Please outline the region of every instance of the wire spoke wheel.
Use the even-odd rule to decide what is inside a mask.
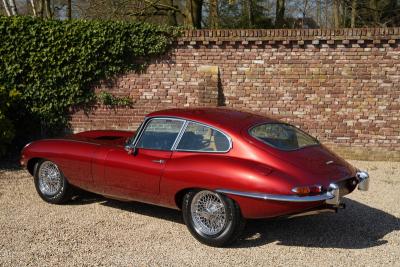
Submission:
[[[216,193],[209,191],[201,191],[195,195],[191,204],[191,215],[195,229],[199,232],[203,234],[211,236],[216,235],[223,231],[225,229],[227,222],[227,214],[225,206],[223,201],[220,196]]]
[[[63,185],[63,178],[60,171],[57,166],[53,163],[49,161],[44,161],[40,166],[38,172],[38,181],[39,189],[41,193],[47,196],[53,196],[57,194],[59,192]]]

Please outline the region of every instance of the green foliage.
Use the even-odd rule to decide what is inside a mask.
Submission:
[[[128,107],[132,106],[133,102],[132,101],[129,97],[117,97],[113,95],[108,92],[104,91],[101,91],[97,96],[98,101],[102,104],[111,107]]]
[[[81,20],[63,21],[36,19],[29,17],[0,17],[0,82],[8,93],[13,89],[21,93],[20,107],[33,117],[38,118],[48,129],[68,123],[68,113],[72,106],[92,104],[96,99],[92,90],[93,85],[100,80],[123,72],[140,68],[145,59],[165,52],[173,35],[173,29],[136,22],[100,21],[89,21]],[[13,117],[1,120],[14,121]]]
[[[21,94],[17,90],[13,89],[8,91],[2,86],[0,86],[0,156],[4,155],[7,147],[11,142],[15,135],[15,130],[14,126],[12,122],[7,115],[8,111],[11,105],[12,105],[20,98]]]

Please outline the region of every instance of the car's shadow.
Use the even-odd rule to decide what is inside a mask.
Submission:
[[[327,248],[343,248],[358,249],[379,246],[388,242],[384,237],[394,231],[400,231],[400,219],[390,214],[349,199],[344,199],[347,208],[336,214],[332,213],[293,218],[292,219],[280,218],[268,220],[249,220],[241,238],[230,247],[233,248],[243,248],[259,246],[276,242],[277,245]],[[71,203],[77,205],[98,202],[103,205],[156,218],[183,224],[182,216],[180,211],[170,209],[136,202],[123,202],[107,199],[93,194],[91,201],[85,197],[77,199]]]
[[[304,217],[300,217],[289,219],[279,218],[272,220],[257,220],[249,221],[246,228],[242,239],[233,246],[237,247],[252,247],[274,242],[278,245],[326,248],[343,248],[358,249],[378,246],[389,242],[383,238],[384,236],[394,231],[400,230],[400,219],[386,212],[373,208],[350,199],[344,199],[347,208],[336,213],[328,213]]]
[[[139,202],[131,201],[128,202],[111,199],[106,198],[100,195],[95,194],[88,192],[80,192],[79,197],[68,203],[71,205],[84,205],[94,203],[98,203],[105,206],[120,209],[125,211],[132,212],[146,216],[153,217],[178,223],[184,224],[180,211],[143,203]]]

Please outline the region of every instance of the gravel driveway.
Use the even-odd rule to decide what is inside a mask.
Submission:
[[[8,170],[0,167],[0,266],[101,265],[135,266],[140,265],[189,265],[212,266],[219,265],[234,266],[238,265],[253,266],[261,265],[328,266],[374,266],[378,265],[400,266],[400,162],[375,162],[351,161],[355,166],[369,171],[371,178],[370,191],[364,192],[356,191],[346,198],[347,209],[337,214],[325,214],[298,218],[255,221],[248,222],[243,238],[229,248],[211,248],[198,243],[188,232],[178,211],[137,203],[125,203],[89,195],[62,206],[46,204],[37,196],[31,176],[23,170]]]

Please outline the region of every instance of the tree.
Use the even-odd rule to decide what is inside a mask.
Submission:
[[[357,8],[357,0],[352,0],[351,13],[351,27],[354,28],[356,24]]]
[[[37,15],[35,1],[33,0],[29,0],[30,6],[31,4],[32,12],[32,13],[35,18]]]
[[[339,28],[340,26],[340,0],[333,0],[333,16],[334,24],[334,28]]]
[[[11,13],[10,8],[8,4],[7,0],[3,0],[4,9],[5,9],[7,16],[11,16]]]
[[[72,0],[67,0],[67,17],[68,19],[72,19]]]
[[[16,0],[3,0],[4,9],[5,9],[7,16],[14,16],[18,15],[17,7],[15,1]]]
[[[275,26],[278,28],[282,28],[284,25],[285,6],[285,0],[276,0],[276,13]]]
[[[369,8],[371,12],[372,17],[373,25],[378,26],[379,22],[379,13],[377,0],[369,0]]]
[[[400,2],[397,0],[389,0],[387,5],[386,6],[383,11],[382,16],[384,20],[384,24],[387,26],[392,27],[400,26]]]
[[[248,29],[249,28],[253,28],[255,24],[254,18],[255,20],[254,9],[254,5],[253,0],[244,0],[243,3],[243,15],[246,19]]]
[[[208,20],[209,20],[208,26],[212,29],[219,28],[219,19],[218,4],[218,0],[209,0],[209,16]]]
[[[53,11],[51,7],[51,0],[45,0],[45,6],[47,18],[51,18],[49,19],[53,18]]]
[[[189,27],[200,29],[201,27],[202,16],[203,0],[186,0],[185,11],[184,25],[188,26]]]
[[[354,27],[393,27],[400,26],[400,0],[394,0],[78,0],[0,0],[0,14],[8,16],[21,15],[30,15],[38,17],[56,19],[66,19],[77,18],[107,20],[144,21],[156,24],[165,24],[173,26],[183,26],[189,28],[199,29],[203,27],[212,28],[283,28]]]
[[[321,0],[316,0],[316,21],[319,27],[321,27],[322,23],[321,18]]]

